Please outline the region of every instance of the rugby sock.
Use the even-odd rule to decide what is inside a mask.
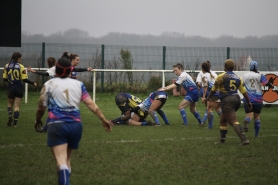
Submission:
[[[147,124],[146,120],[145,122],[144,120],[141,124],[141,126],[146,126]]]
[[[161,110],[157,110],[157,113],[161,116],[165,123],[165,124],[169,125],[170,124],[167,117],[164,112],[164,111],[160,109]]]
[[[255,137],[258,137],[259,132],[260,128],[260,120],[256,120],[254,123],[255,135]]]
[[[16,126],[17,124],[17,123],[19,116],[19,111],[15,111],[14,114],[14,121],[13,125]]]
[[[223,143],[225,142],[227,131],[228,133],[228,126],[220,126],[220,142]]]
[[[245,135],[241,126],[238,122],[236,122],[233,124],[233,128],[234,130],[241,140],[242,141],[246,141],[247,139],[245,136]]]
[[[151,111],[150,114],[156,124],[160,124],[159,119],[158,121],[158,116],[157,116],[155,111]]]
[[[209,112],[208,115],[208,128],[212,128],[213,124],[214,116],[213,112]]]
[[[194,113],[193,114],[197,120],[198,120],[198,121],[200,125],[202,121],[201,120],[199,113],[197,111]]]
[[[59,185],[67,185],[71,184],[69,182],[69,170],[67,165],[66,164],[62,164],[59,166],[58,177],[58,181]]]
[[[8,107],[7,109],[9,117],[10,116],[12,116],[12,107]]]
[[[183,109],[181,109],[179,110],[182,117],[183,121],[184,124],[188,125],[188,122],[186,116],[186,111]]]
[[[222,112],[221,108],[220,110],[217,111],[218,116],[220,116],[220,115]]]
[[[202,122],[205,122],[207,120],[208,114],[208,110],[206,109]]]

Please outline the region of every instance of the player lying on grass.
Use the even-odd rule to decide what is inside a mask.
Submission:
[[[143,126],[150,125],[152,126],[156,124],[154,122],[148,121],[145,120],[148,114],[148,112],[145,112],[141,110],[137,110],[133,112],[131,112],[131,109],[136,107],[142,103],[142,100],[139,98],[133,95],[126,93],[123,92],[116,95],[115,100],[116,104],[121,111],[121,116],[110,121],[114,124],[120,125],[125,124],[137,126]]]
[[[131,112],[135,112],[139,110],[139,109],[150,114],[156,124],[156,125],[160,125],[160,123],[156,114],[156,112],[159,114],[164,121],[166,125],[169,125],[169,121],[168,121],[167,117],[162,109],[161,109],[165,103],[168,97],[167,93],[164,91],[156,91],[151,93],[150,93],[149,97],[144,100],[144,101],[134,108],[131,109]]]

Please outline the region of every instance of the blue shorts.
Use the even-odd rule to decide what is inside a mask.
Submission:
[[[15,97],[19,98],[23,98],[24,92],[24,87],[19,85],[8,85],[8,89],[7,96],[9,99],[15,99]]]
[[[198,92],[194,91],[190,92],[191,91],[187,92],[184,98],[186,100],[190,102],[198,102],[199,100],[199,96]]]
[[[81,122],[77,122],[69,123],[61,122],[63,123],[56,123],[48,124],[47,133],[47,145],[50,147],[63,144],[68,143],[68,147],[73,149],[77,149],[79,145],[80,139],[81,141],[82,131],[82,124]]]

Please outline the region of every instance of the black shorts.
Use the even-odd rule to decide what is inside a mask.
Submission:
[[[161,105],[156,109],[159,110],[163,107],[167,100],[166,98],[156,98],[158,99],[154,99],[160,101],[161,103]]]
[[[8,86],[7,97],[10,99],[15,99],[15,97],[19,98],[23,98],[24,93],[24,89],[23,86],[15,85],[10,85]]]
[[[261,103],[253,104],[252,102],[252,108],[253,109],[249,110],[247,105],[245,102],[244,105],[245,113],[249,113],[253,112],[257,114],[260,114],[263,106],[263,104]]]
[[[241,104],[241,100],[239,95],[231,95],[227,96],[221,99],[221,108],[223,113],[228,114],[226,113],[236,112],[239,108]]]

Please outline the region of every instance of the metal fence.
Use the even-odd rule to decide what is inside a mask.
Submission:
[[[130,51],[133,62],[132,69],[150,70],[172,70],[172,65],[178,63],[182,63],[186,70],[201,70],[201,62],[209,60],[212,66],[211,70],[219,71],[223,70],[224,61],[229,57],[235,61],[238,71],[245,70],[249,55],[254,60],[258,61],[259,65],[259,70],[264,71],[273,71],[278,70],[278,48],[241,48],[219,47],[177,47],[155,46],[139,46],[117,45],[105,45],[83,44],[42,43],[22,43],[22,47],[18,48],[12,47],[0,47],[0,65],[1,67],[8,63],[11,57],[12,53],[16,51],[21,52],[23,56],[22,63],[24,66],[41,67],[47,67],[46,60],[50,56],[57,59],[66,51],[69,53],[75,53],[79,55],[81,61],[78,67],[86,67],[90,66],[97,69],[122,69],[122,66],[120,62],[121,55],[120,54],[121,49]],[[88,78],[88,73],[79,73],[79,80],[89,80],[92,78]],[[144,74],[140,73],[136,73],[134,78],[139,78]],[[173,74],[166,74],[166,79],[173,78]],[[105,78],[106,74],[105,72],[100,78]],[[2,74],[0,78],[2,79]]]

